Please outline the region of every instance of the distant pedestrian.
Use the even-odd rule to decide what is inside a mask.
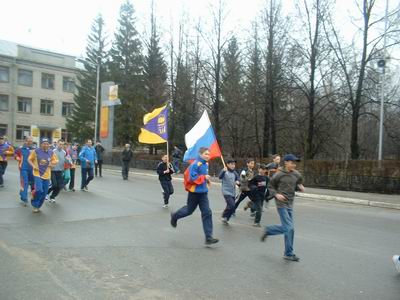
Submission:
[[[61,139],[57,143],[57,148],[53,150],[54,155],[56,155],[58,161],[56,165],[54,165],[51,171],[51,186],[48,191],[49,197],[49,202],[52,203],[56,203],[55,199],[63,188],[64,186],[64,177],[63,179],[64,172],[64,168],[66,153],[63,148],[64,148],[64,143]]]
[[[172,154],[173,162],[173,166],[176,174],[179,174],[180,172],[179,164],[182,158],[182,150],[180,150],[175,144]]]
[[[51,168],[56,165],[58,161],[56,156],[50,148],[49,140],[47,138],[43,138],[40,143],[40,147],[32,151],[28,159],[29,164],[32,166],[35,183],[35,187],[34,194],[31,200],[31,204],[33,208],[33,212],[35,213],[39,212],[42,205],[48,192],[49,182],[51,174]]]
[[[157,172],[159,176],[159,180],[163,191],[164,204],[163,208],[168,208],[170,196],[174,193],[174,189],[172,183],[172,176],[171,176],[174,172],[173,166],[168,162],[168,158],[167,154],[162,156],[162,161],[158,164],[157,168]]]
[[[242,201],[247,197],[251,198],[251,194],[250,189],[248,185],[248,183],[254,176],[255,159],[247,159],[246,163],[247,167],[240,173],[240,189],[241,193],[240,193],[238,198],[236,201],[235,206],[235,210],[236,210]]]
[[[187,204],[183,207],[171,215],[171,219],[170,222],[172,227],[177,228],[177,220],[191,215],[198,206],[200,207],[205,238],[205,244],[209,245],[217,243],[219,240],[213,237],[212,211],[209,206],[208,191],[208,186],[211,182],[208,173],[208,162],[210,158],[210,152],[208,148],[203,147],[199,149],[199,157],[189,166],[184,175],[184,182],[185,188],[188,193]]]
[[[129,143],[128,142],[125,146],[124,150],[123,150],[121,155],[122,165],[122,174],[123,180],[128,180],[129,174],[129,170],[131,161],[133,157],[133,152]]]
[[[96,144],[95,148],[97,157],[97,162],[95,165],[95,176],[97,177],[99,173],[100,178],[101,176],[102,178],[102,170],[103,158],[105,150],[101,143],[101,141],[97,141]]]
[[[5,137],[1,136],[0,137],[0,188],[4,187],[4,181],[3,177],[6,171],[8,163],[7,161],[9,156],[12,156],[14,153],[14,148],[7,142]]]
[[[97,161],[97,157],[96,152],[92,145],[92,140],[88,138],[86,145],[82,148],[80,154],[79,152],[79,156],[81,163],[81,170],[82,174],[81,183],[81,191],[88,191],[88,186],[91,180],[93,180],[94,176],[93,172],[94,166]]]
[[[236,161],[232,159],[228,159],[226,162],[226,167],[222,169],[219,175],[219,179],[222,180],[222,193],[226,203],[226,207],[222,214],[221,220],[225,225],[229,225],[229,221],[232,215],[235,211],[236,186],[240,185],[239,176],[237,172],[235,171]]]
[[[75,192],[75,188],[74,187],[75,181],[76,167],[78,163],[78,157],[79,159],[78,152],[78,148],[76,144],[71,145],[67,150],[68,155],[71,157],[71,161],[72,163],[70,169],[70,175],[69,188],[68,186],[69,191],[74,192]]]
[[[28,199],[28,191],[30,185],[32,194],[34,190],[34,179],[32,166],[29,164],[28,159],[30,154],[33,149],[32,144],[33,142],[32,137],[28,136],[24,140],[24,144],[18,148],[15,152],[15,158],[18,162],[18,166],[20,171],[20,199],[23,205],[27,207]]]
[[[64,185],[63,189],[66,191],[68,190],[67,187],[68,183],[70,182],[71,176],[71,169],[73,164],[69,149],[70,149],[70,145],[66,143],[65,143],[63,148],[66,154],[64,164],[64,168],[63,177]]]
[[[295,191],[299,191],[304,192],[304,187],[302,184],[303,179],[300,173],[296,169],[296,164],[299,160],[296,156],[289,154],[284,156],[283,161],[284,165],[277,174],[273,176],[268,186],[271,194],[275,197],[277,210],[280,217],[281,225],[274,225],[266,226],[264,233],[261,238],[261,241],[265,241],[270,236],[283,234],[285,243],[284,259],[292,261],[300,261],[299,257],[295,255],[293,250],[294,240],[293,204],[295,195]]]
[[[392,258],[394,265],[398,273],[399,272],[400,274],[400,255],[394,255]]]

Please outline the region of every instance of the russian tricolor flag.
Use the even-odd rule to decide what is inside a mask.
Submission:
[[[195,125],[185,136],[185,141],[187,149],[184,155],[184,161],[190,161],[198,158],[199,152],[200,147],[206,147],[210,149],[210,158],[213,159],[222,156],[221,151],[219,146],[207,112],[205,110],[199,121]]]

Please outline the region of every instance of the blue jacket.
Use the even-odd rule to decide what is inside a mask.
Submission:
[[[21,146],[15,151],[15,155],[16,161],[17,159],[19,163],[18,163],[20,170],[26,170],[30,171],[32,170],[32,166],[28,163],[28,158],[30,154],[33,149],[32,147],[29,147],[25,145]]]
[[[208,193],[208,183],[205,177],[208,173],[208,163],[201,158],[197,158],[186,170],[184,176],[184,182],[185,188],[188,192],[197,193]]]
[[[94,168],[94,163],[96,159],[97,161],[97,155],[95,150],[94,147],[90,147],[86,145],[81,149],[81,151],[79,154],[79,158],[81,162],[81,167],[84,168]],[[89,160],[89,164],[85,163],[88,161],[86,160]]]

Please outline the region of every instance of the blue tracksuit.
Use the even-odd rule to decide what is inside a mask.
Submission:
[[[20,199],[25,202],[29,201],[28,200],[28,187],[31,186],[31,192],[34,188],[34,181],[33,170],[31,166],[28,162],[28,158],[33,148],[26,145],[22,145],[15,151],[15,155],[16,161],[17,159],[19,163],[20,175]]]

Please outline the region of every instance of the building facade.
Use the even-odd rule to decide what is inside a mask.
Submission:
[[[71,114],[74,103],[75,84],[77,75],[76,58],[72,56],[29,47],[6,41],[0,40],[0,135],[5,135],[11,143],[18,145],[22,143],[24,136],[31,135],[37,143],[41,137],[46,137],[53,141],[63,138],[63,139],[70,142],[71,138],[66,129],[66,117]]]

